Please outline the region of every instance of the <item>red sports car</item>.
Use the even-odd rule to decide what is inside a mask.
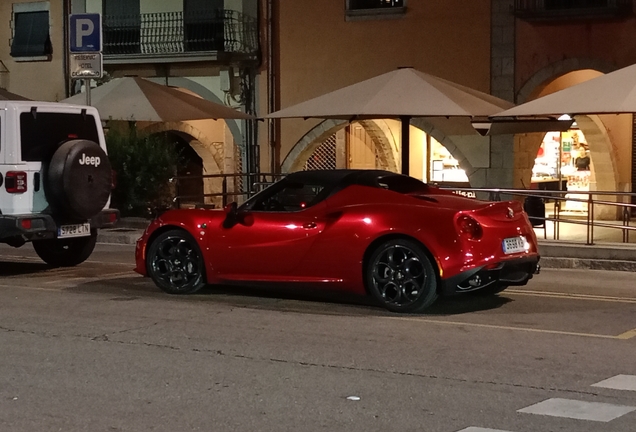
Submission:
[[[493,202],[465,198],[407,176],[379,170],[335,170],[331,171],[308,171],[292,173],[238,206],[234,202],[222,210],[186,209],[168,211],[152,222],[136,245],[136,272],[151,278],[159,288],[170,294],[194,293],[206,284],[276,285],[295,284],[300,288],[316,286],[372,295],[386,308],[395,312],[419,312],[430,306],[439,296],[471,292],[494,295],[511,285],[525,285],[539,269],[536,236],[521,203],[515,201]]]

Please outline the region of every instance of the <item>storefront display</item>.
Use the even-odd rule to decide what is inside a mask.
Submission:
[[[468,178],[464,170],[460,168],[459,163],[441,143],[431,137],[430,140],[430,181],[436,183],[468,183]]]
[[[565,198],[581,200],[583,202],[567,200],[562,210],[567,211],[583,212],[587,211],[587,194],[577,194],[576,192],[589,192],[590,174],[590,156],[588,146],[583,133],[576,128],[565,132],[549,132],[545,136],[535,160],[532,176],[532,188],[548,190],[564,190],[572,193],[566,193]]]

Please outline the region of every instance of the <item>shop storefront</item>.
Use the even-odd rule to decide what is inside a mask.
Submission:
[[[532,188],[544,190],[567,191],[566,198],[587,200],[587,194],[577,194],[577,192],[586,192],[590,190],[590,157],[589,148],[583,133],[577,129],[571,129],[565,132],[550,132],[546,134],[536,157],[532,175]],[[563,211],[586,212],[588,207],[585,202],[567,200],[562,208]]]
[[[427,141],[428,150],[427,152],[428,158],[423,158],[426,165],[424,171],[428,173],[428,179],[422,179],[431,183],[447,185],[454,185],[458,187],[469,187],[469,180],[464,170],[460,168],[459,163],[444,146],[432,137],[428,136]]]

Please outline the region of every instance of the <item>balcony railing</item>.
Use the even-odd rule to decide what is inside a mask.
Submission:
[[[135,15],[103,17],[103,46],[105,57],[154,57],[186,55],[209,52],[218,52],[256,55],[259,49],[258,40],[258,27],[256,19],[234,10],[212,10],[193,14],[181,12],[150,13]]]
[[[513,15],[528,20],[549,20],[572,19],[595,19],[618,18],[625,17],[633,14],[633,0],[515,0]]]

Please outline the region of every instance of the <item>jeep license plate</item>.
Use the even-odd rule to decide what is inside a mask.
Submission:
[[[58,228],[58,238],[80,237],[84,236],[88,236],[91,234],[90,229],[90,223],[86,223],[67,225],[63,225]]]
[[[526,252],[527,239],[523,236],[516,237],[508,238],[504,239],[502,247],[505,254],[510,254],[522,252]]]

